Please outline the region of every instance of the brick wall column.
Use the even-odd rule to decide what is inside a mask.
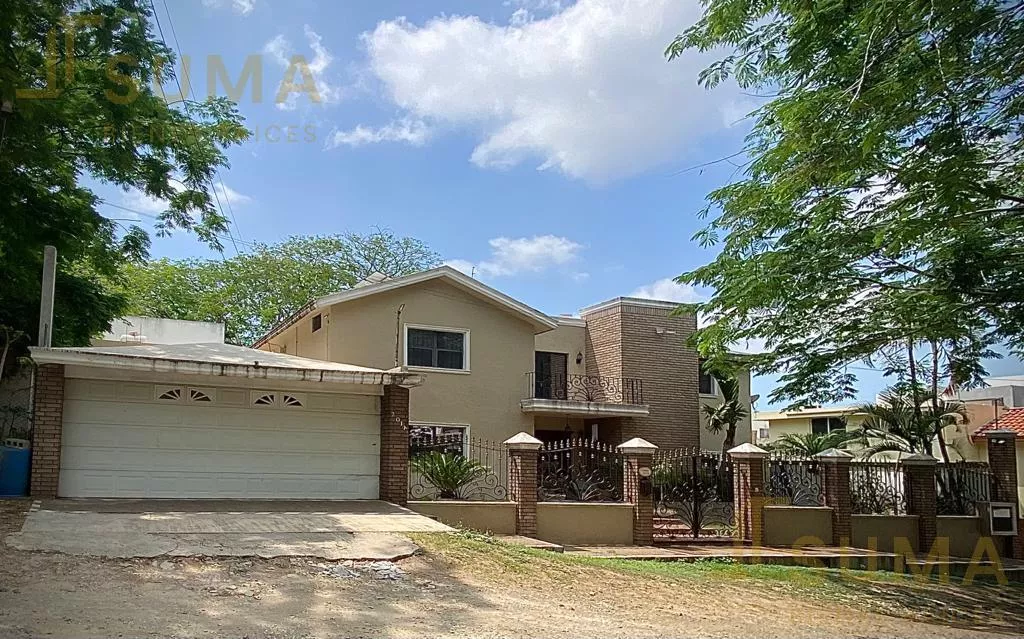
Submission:
[[[380,499],[404,506],[408,499],[409,453],[409,404],[410,394],[409,389],[396,385],[385,385],[381,406],[380,427]]]
[[[521,432],[503,442],[508,451],[508,482],[509,498],[516,503],[516,534],[531,537],[537,535],[538,467],[538,457],[542,442],[525,432]]]
[[[53,498],[57,496],[60,466],[65,378],[65,367],[61,364],[43,364],[38,366],[35,372],[30,487],[30,496],[42,498]]]
[[[922,454],[915,454],[902,459],[904,486],[907,502],[907,513],[918,517],[919,544],[918,548],[921,553],[930,553],[937,536],[937,493],[935,475],[935,468],[938,460],[930,456]]]
[[[633,504],[633,545],[646,546],[653,544],[653,520],[654,510],[652,484],[651,478],[653,470],[654,453],[658,447],[641,438],[633,438],[616,447],[624,456],[623,486],[622,486],[624,502]]]
[[[849,546],[852,538],[852,507],[850,491],[850,465],[853,455],[845,451],[832,448],[816,455],[822,466],[822,481],[824,497],[824,505],[832,509],[832,523],[833,535],[832,544],[836,546]]]
[[[1021,469],[1017,469],[1016,450],[1016,432],[1008,430],[999,430],[986,433],[989,466],[993,477],[994,483],[991,500],[1018,504],[1018,512],[1021,506],[1018,491],[1018,480]],[[1024,522],[1018,521],[1018,534],[1011,542],[1010,554],[1013,559],[1024,560],[1024,532],[1020,524]]]
[[[764,524],[763,519],[765,462],[768,456],[768,452],[748,442],[728,451],[734,467],[734,514],[736,525],[735,535],[738,539],[748,541],[754,546],[764,545]]]

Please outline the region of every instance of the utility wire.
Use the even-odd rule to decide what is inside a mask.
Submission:
[[[186,78],[186,85],[188,89],[187,98],[177,73],[171,72],[179,93],[182,97],[186,114],[191,117],[189,106],[189,99],[194,99],[194,93],[192,89],[191,78]],[[224,214],[224,209],[215,185],[211,179],[209,183],[210,190],[214,197],[218,211],[224,220],[229,220],[237,226],[233,213],[229,208],[230,218]],[[171,31],[176,52],[180,61],[182,58],[181,49],[176,37],[171,16],[165,0],[163,3],[169,26]],[[148,0],[160,38],[166,45],[168,41],[163,31],[161,22],[153,0]],[[227,230],[229,240],[237,255],[239,252],[236,240],[229,224]],[[218,178],[223,186],[223,181],[220,176],[219,169],[215,169]],[[227,193],[225,188],[225,199],[227,199]],[[164,99],[166,103],[166,93]]]

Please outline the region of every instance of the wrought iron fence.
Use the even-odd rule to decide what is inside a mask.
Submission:
[[[611,445],[584,439],[568,439],[560,441],[545,443],[539,452],[538,465],[538,499],[542,501],[576,501],[583,502],[622,501],[623,456]]]
[[[766,462],[765,475],[765,495],[777,503],[795,506],[820,506],[824,504],[822,463],[813,458],[795,454],[773,451]]]
[[[850,491],[852,512],[859,514],[879,514],[902,515],[907,513],[907,502],[902,465],[896,462],[878,461],[853,461],[850,465]]]
[[[992,490],[993,476],[987,463],[979,462],[958,461],[946,464],[942,462],[936,466],[936,486],[938,515],[977,515],[977,501],[989,501]]]
[[[464,458],[480,465],[484,471],[470,481],[456,487],[456,498],[466,500],[506,500],[508,496],[508,459],[506,447],[498,442],[472,437],[465,437],[462,433],[438,434],[414,431],[410,438],[410,458],[435,452],[458,458]],[[409,466],[409,494],[411,499],[436,499],[440,497],[437,481]]]
[[[643,379],[585,375],[576,375],[556,374],[538,375],[530,371],[527,376],[529,398],[638,405],[643,403]]]
[[[692,538],[731,536],[735,528],[733,497],[734,493],[733,463],[719,453],[690,448],[660,449],[655,453],[652,477],[652,487],[654,503],[654,540],[663,543]]]

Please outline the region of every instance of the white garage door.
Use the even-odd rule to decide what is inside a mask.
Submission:
[[[379,447],[379,398],[357,395],[133,383],[67,378],[59,494],[68,497],[237,498],[322,499],[374,499],[378,498]]]

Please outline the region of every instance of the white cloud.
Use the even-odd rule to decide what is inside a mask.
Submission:
[[[150,196],[136,189],[132,189],[122,197],[122,206],[150,216],[162,214],[170,205],[167,200]],[[213,189],[221,204],[225,206],[229,203],[233,205],[243,205],[252,201],[251,197],[241,193],[218,181],[214,184]],[[177,182],[172,181],[171,186],[176,191],[181,191],[185,188]],[[213,198],[215,207],[218,199]]]
[[[303,56],[308,69],[314,80],[320,104],[331,105],[340,102],[344,95],[342,87],[328,79],[328,70],[335,59],[324,45],[322,37],[308,25],[304,25],[304,33],[313,56],[311,61],[307,56]],[[268,55],[283,69],[288,69],[295,52],[289,40],[282,34],[278,34],[264,45],[263,52]],[[291,92],[284,100],[275,105],[278,109],[289,111],[297,109],[299,92]],[[292,82],[301,86],[303,79],[301,69],[297,67]]]
[[[680,284],[669,278],[663,278],[652,283],[638,288],[631,293],[630,297],[685,303],[691,303],[701,301],[704,297],[690,284]]]
[[[511,276],[526,272],[540,272],[552,267],[565,265],[577,259],[583,246],[566,238],[551,235],[516,238],[499,237],[489,240],[491,255],[489,259],[476,263],[461,259],[455,259],[445,262],[450,266],[468,274],[475,274],[488,277]]]
[[[639,173],[684,154],[710,132],[722,128],[722,106],[736,98],[736,88],[724,85],[711,93],[696,84],[697,73],[716,56],[689,52],[670,64],[662,53],[673,37],[700,17],[700,4],[694,0],[581,0],[563,9],[546,2],[553,15],[540,19],[520,14],[507,25],[490,24],[474,16],[440,16],[418,26],[403,18],[379,23],[375,30],[363,34],[370,74],[380,82],[386,96],[410,117],[470,131],[481,139],[469,158],[477,166],[501,168],[536,159],[539,169],[554,169],[576,178],[598,182]]]
[[[204,6],[212,8],[221,8],[229,5],[234,12],[244,16],[250,14],[254,9],[256,4],[255,0],[230,0],[230,3],[226,0],[202,0]]]
[[[432,133],[430,128],[424,121],[404,118],[375,129],[361,124],[347,131],[334,130],[329,134],[326,144],[326,149],[332,149],[343,145],[354,147],[362,146],[366,144],[385,142],[405,142],[415,146],[421,146],[429,139]]]

